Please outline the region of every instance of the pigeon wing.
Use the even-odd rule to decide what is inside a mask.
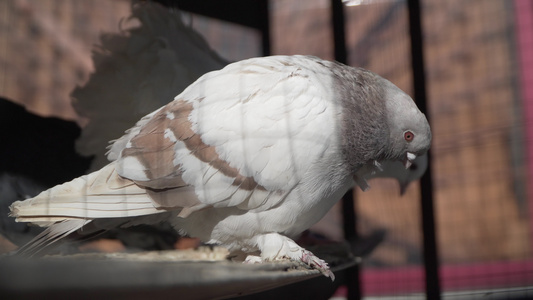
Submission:
[[[243,209],[267,209],[276,205],[298,184],[314,162],[320,159],[331,144],[336,128],[335,118],[338,114],[320,77],[324,75],[302,67],[296,58],[272,57],[268,59],[252,59],[233,64],[219,71],[208,73],[190,86],[172,102],[142,119],[128,134],[116,141],[108,155],[109,159],[117,159],[117,171],[119,175],[147,188],[154,201],[165,207],[185,207],[193,210],[207,206],[221,207],[236,206]],[[193,187],[196,200],[180,196],[181,190]]]

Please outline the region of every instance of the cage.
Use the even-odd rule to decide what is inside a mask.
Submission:
[[[372,179],[370,192],[356,190],[346,196],[311,230],[339,243],[348,239],[361,262],[344,270],[339,289],[329,289],[330,294],[314,296],[336,299],[478,299],[527,299],[533,296],[533,207],[531,192],[531,128],[533,92],[533,3],[527,0],[472,0],[468,1],[410,0],[309,0],[204,1],[154,1],[163,8],[178,11],[185,25],[205,38],[208,47],[216,52],[211,65],[202,65],[187,81],[229,62],[257,56],[307,54],[368,69],[388,79],[412,96],[430,120],[433,135],[428,170],[421,180],[410,184],[401,197],[397,182],[389,179]],[[97,0],[89,3],[66,0],[27,1],[11,0],[0,3],[0,95],[24,106],[36,114],[74,121],[83,129],[91,115],[81,116],[72,107],[71,96],[89,81],[100,56],[90,53],[94,46],[115,40],[102,32],[117,34],[140,25],[138,19],[130,19],[132,4],[128,1]],[[146,67],[146,77],[159,71],[171,72],[163,60]],[[137,117],[158,107],[160,102],[137,108]],[[170,99],[180,91],[150,91]],[[7,241],[0,245],[5,253],[15,247]],[[14,159],[5,152],[3,163]],[[142,44],[146,52],[156,46]],[[6,121],[4,131],[9,130],[11,124]],[[109,103],[102,102],[101,110]]]

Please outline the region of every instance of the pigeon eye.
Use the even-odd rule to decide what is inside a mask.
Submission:
[[[414,138],[414,134],[410,131],[406,131],[404,134],[404,138],[407,142],[411,142]]]

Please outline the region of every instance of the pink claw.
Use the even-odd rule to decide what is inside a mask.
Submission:
[[[334,273],[330,270],[328,264],[323,260],[317,257],[311,252],[307,250],[304,250],[302,254],[301,261],[305,263],[311,267],[318,270],[325,276],[331,278],[332,281],[336,280],[335,279]]]

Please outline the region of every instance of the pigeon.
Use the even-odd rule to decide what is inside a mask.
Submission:
[[[120,23],[121,32],[102,34],[98,47],[93,48],[93,60],[95,71],[85,85],[76,88],[71,94],[73,108],[79,115],[89,119],[88,124],[83,127],[80,138],[76,142],[76,150],[82,155],[94,157],[90,167],[91,172],[100,169],[108,163],[104,152],[109,140],[119,137],[127,129],[133,126],[139,119],[163,105],[168,104],[176,94],[180,92],[206,72],[221,69],[229,63],[213,50],[200,34],[184,22],[182,12],[176,8],[170,9],[152,1],[133,1],[131,14]]]
[[[20,222],[29,222],[46,227],[45,231],[19,250],[20,255],[34,255],[67,236],[89,236],[105,229],[169,221],[179,233],[198,238],[204,242],[224,246],[232,253],[246,254],[245,264],[289,259],[334,278],[327,263],[294,242],[293,238],[321,219],[332,206],[356,183],[361,186],[371,174],[382,171],[382,162],[399,161],[407,168],[414,160],[427,152],[431,142],[431,130],[427,120],[410,97],[389,81],[369,71],[310,56],[295,55],[252,58],[230,64],[220,70],[207,73],[190,85],[171,102],[144,117],[121,137],[113,142],[107,155],[111,163],[96,171],[45,191],[33,198],[13,203],[10,214]]]

